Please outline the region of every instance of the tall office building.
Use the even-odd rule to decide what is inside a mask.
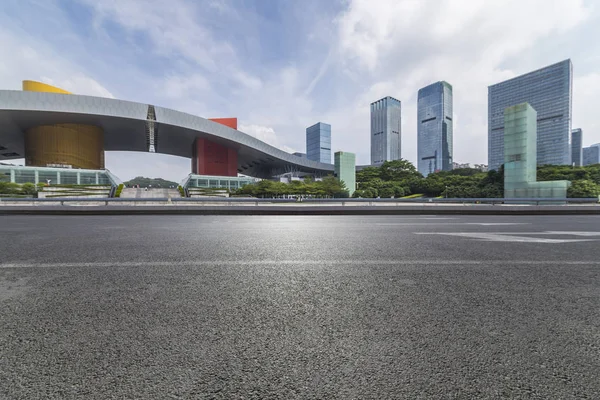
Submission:
[[[577,166],[582,166],[582,129],[578,128],[572,130],[571,139],[571,149],[572,151],[571,155],[571,159],[572,165]]]
[[[568,59],[563,61],[506,81],[488,87],[488,161],[489,169],[497,169],[504,163],[504,149],[503,145],[504,131],[504,109],[527,101],[537,113],[537,165],[550,164],[571,164],[571,145],[572,87],[572,62]]]
[[[599,164],[600,162],[600,143],[587,147],[583,148],[583,154],[582,158],[583,164],[584,166],[588,165]]]
[[[310,160],[331,164],[331,125],[320,122],[312,126],[311,126],[306,129],[306,157]]]
[[[537,181],[537,123],[538,117],[536,111],[527,103],[523,103],[506,108],[504,115],[504,131],[503,135],[504,159],[504,198],[565,198],[570,182],[565,180],[553,181]]]
[[[352,196],[355,190],[356,186],[356,171],[355,154],[353,153],[339,151],[334,154],[334,168],[335,176],[341,181],[343,181],[348,191],[350,196]]]
[[[401,102],[394,98],[388,96],[370,104],[371,114],[371,165],[380,165],[385,161],[397,160],[401,158]]]
[[[452,86],[444,81],[440,81],[418,90],[418,134],[418,171],[425,176],[436,171],[450,171],[453,167],[453,124],[452,120],[453,104]]]

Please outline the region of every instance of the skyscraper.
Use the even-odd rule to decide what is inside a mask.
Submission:
[[[504,115],[504,131],[503,135],[504,159],[504,198],[565,198],[570,182],[565,180],[537,182],[537,125],[537,112],[527,103],[523,103],[506,108]]]
[[[527,101],[537,113],[537,165],[548,164],[571,164],[571,144],[572,86],[572,62],[568,59],[563,61],[523,75],[488,87],[488,161],[489,169],[498,169],[504,161],[504,150],[503,146],[504,130],[504,109]]]
[[[447,171],[452,169],[453,163],[453,130],[452,113],[453,103],[452,86],[444,81],[440,81],[418,90],[418,133],[418,161],[417,165],[418,169],[424,176],[440,170]]]
[[[582,129],[578,128],[572,130],[571,141],[571,147],[572,151],[571,156],[571,161],[574,166],[582,166]]]
[[[396,160],[401,158],[401,102],[394,98],[388,96],[370,104],[371,114],[371,165],[379,165],[386,161]]]
[[[320,122],[319,121],[318,123],[306,129],[306,157],[310,160],[331,164],[331,125]]]
[[[584,166],[588,165],[599,164],[600,162],[600,143],[587,147],[583,148],[583,158],[582,156]]]
[[[339,151],[334,154],[334,166],[335,176],[341,181],[343,181],[348,191],[350,196],[352,196],[355,190],[356,185],[356,181],[355,154],[353,153]]]

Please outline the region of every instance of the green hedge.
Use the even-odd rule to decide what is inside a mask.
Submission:
[[[97,195],[97,193],[87,193],[75,192],[71,192],[67,194],[69,195],[60,194],[52,195],[48,195],[44,197],[46,198],[60,198],[79,197]],[[98,198],[99,201],[103,198]],[[108,195],[105,197],[108,198]]]
[[[86,191],[86,192],[99,193],[110,192],[110,188],[103,189],[85,188],[79,188],[81,189],[65,190],[46,190],[43,192],[50,193],[68,193]],[[58,188],[61,189],[67,189],[65,188]]]
[[[119,184],[115,192],[114,198],[119,198],[124,187],[124,184]]]
[[[77,188],[88,187],[92,188],[93,187],[97,188],[98,187],[105,187],[109,188],[112,186],[109,184],[53,184],[49,186],[51,187],[72,188]],[[40,184],[45,186],[45,184],[44,183],[40,183]]]

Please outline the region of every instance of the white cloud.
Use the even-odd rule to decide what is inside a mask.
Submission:
[[[369,103],[389,94],[402,101],[402,156],[414,162],[416,158],[416,96],[419,88],[439,80],[447,80],[454,87],[454,112],[461,123],[454,132],[454,160],[478,163],[487,162],[487,86],[528,71],[518,64],[505,64],[507,60],[535,55],[535,44],[548,37],[561,34],[583,23],[589,15],[589,11],[582,1],[553,1],[551,7],[546,0],[489,2],[421,0],[414,1],[380,0],[376,2],[365,0],[352,0],[338,19],[341,62],[344,70],[363,90],[356,95],[362,99],[348,114],[364,117],[362,109]],[[365,144],[366,124],[357,121],[355,125],[361,127],[361,131],[347,132],[352,138]],[[558,51],[555,57],[538,58],[545,61],[533,62],[536,68],[568,58]],[[359,160],[368,161],[368,153],[362,150]]]
[[[600,123],[598,120],[598,105],[597,98],[600,91],[600,71],[579,77],[574,80],[573,107],[574,111],[573,128],[583,128],[583,143],[584,147],[596,143],[600,143]]]
[[[18,90],[21,79],[41,79],[77,93],[111,96],[151,103],[206,117],[239,117],[240,129],[284,151],[305,150],[305,128],[319,121],[332,124],[332,149],[356,152],[358,164],[369,163],[369,103],[389,94],[403,101],[402,156],[416,161],[416,97],[418,89],[437,80],[448,80],[454,87],[454,159],[460,162],[487,163],[487,86],[522,73],[571,57],[575,67],[573,127],[583,127],[585,144],[600,142],[600,128],[596,120],[595,102],[599,88],[600,69],[590,54],[589,37],[600,37],[600,25],[596,11],[582,1],[507,0],[500,2],[457,0],[347,0],[342,11],[335,16],[321,12],[326,2],[307,0],[280,11],[295,23],[282,26],[282,21],[251,14],[252,10],[224,1],[201,2],[176,0],[169,2],[157,0],[105,1],[79,0],[92,9],[91,34],[102,47],[90,49],[88,54],[74,52],[56,38],[71,37],[84,48],[91,38],[77,34],[68,23],[57,25],[55,35],[31,36],[24,30],[0,27],[0,87]],[[153,164],[154,154],[128,154],[129,164],[107,156],[107,166],[117,162],[122,171],[145,171],[146,163],[165,167],[168,174],[188,174],[190,162],[167,158]],[[129,52],[137,54],[121,66],[107,65],[100,76],[90,73],[99,61],[87,56],[91,54],[118,60]],[[587,63],[585,71],[578,75],[583,59]],[[111,85],[112,92],[102,85]]]
[[[2,61],[0,68],[0,87],[4,89],[15,89],[20,90],[22,80],[36,80],[51,84],[77,94],[89,95],[114,98],[111,92],[93,78],[85,74],[85,70],[82,66],[74,64],[63,58],[53,49],[46,46],[44,42],[29,36],[23,31],[10,31],[0,28],[0,57]]]
[[[210,89],[210,85],[207,79],[202,75],[198,74],[194,74],[185,77],[173,75],[166,78],[163,83],[164,85],[164,90],[166,95],[171,98],[179,98],[184,96],[189,97],[189,96],[193,97],[200,93],[203,93]]]
[[[296,151],[290,147],[282,144],[276,133],[274,129],[270,127],[257,125],[245,125],[243,124],[239,126],[239,130],[252,136],[270,145],[278,148],[282,150],[287,152],[292,153]]]
[[[200,4],[176,0],[167,2],[159,0],[101,1],[91,0],[81,0],[97,11],[96,28],[100,29],[102,19],[110,19],[131,31],[143,32],[149,36],[153,43],[152,50],[162,56],[171,58],[181,56],[207,70],[215,73],[219,71],[221,62],[235,60],[235,51],[230,43],[219,40],[218,35],[213,35],[205,25],[208,14],[207,9]],[[220,6],[219,11],[225,10]]]

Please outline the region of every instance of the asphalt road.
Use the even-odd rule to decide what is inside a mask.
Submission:
[[[365,216],[0,216],[0,399],[142,399],[237,398],[312,399],[462,399],[481,398],[600,399],[600,217]]]

